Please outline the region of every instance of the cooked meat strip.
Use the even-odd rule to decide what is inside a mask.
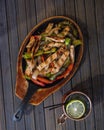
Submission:
[[[61,52],[63,49],[63,53],[65,49],[62,47],[61,47],[57,50],[58,51],[54,53],[50,56],[43,62],[39,65],[37,67],[38,70],[40,71],[47,66],[54,60],[57,59],[60,54],[60,50]]]
[[[52,35],[53,32],[54,34],[54,32],[59,30],[61,28],[56,27],[52,29],[48,34],[48,36]]]
[[[71,62],[74,63],[75,57],[75,52],[74,45],[71,45],[70,48],[70,54]]]
[[[65,37],[68,33],[70,29],[69,26],[66,26],[63,30],[62,32]]]
[[[62,42],[65,42],[65,39],[61,38],[55,39],[57,38],[47,37],[46,36],[46,40],[49,41],[60,42],[64,43]]]
[[[48,44],[48,47],[52,47],[50,48],[55,47],[65,46],[65,44],[63,43],[59,43],[55,42],[53,45],[52,43]]]
[[[45,31],[45,33],[49,33],[51,30],[54,24],[53,23],[49,23]]]
[[[67,51],[69,50],[65,51],[62,55],[58,60],[59,61],[55,61],[54,64],[54,68],[51,69],[51,73],[53,74],[58,72],[63,65],[65,61],[68,57],[69,55],[69,51]]]
[[[25,69],[25,74],[29,76],[32,74],[32,70],[33,70],[36,64],[34,60],[26,60],[27,64],[26,71]]]
[[[30,40],[26,47],[28,52],[30,51],[33,46],[35,42],[35,39],[33,35],[30,39]]]
[[[31,50],[32,54],[32,58],[34,61],[34,54],[38,51],[39,47],[39,41],[40,40],[36,39],[34,44]]]
[[[57,52],[54,53],[46,59],[47,60],[41,63],[41,64],[37,66],[37,69],[40,71],[48,65],[54,60],[57,58]]]
[[[69,26],[66,26],[61,32],[57,34],[57,36],[63,38],[67,35],[68,35],[68,34],[70,30]]]
[[[49,43],[43,47],[43,50],[46,51],[50,50],[51,48],[56,47],[58,48],[62,46],[65,46],[65,44],[61,43],[55,43],[57,42],[53,43],[55,42],[51,42]]]

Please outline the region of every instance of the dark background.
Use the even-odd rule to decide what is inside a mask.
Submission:
[[[0,0],[0,130],[104,130],[104,4],[103,0]],[[79,25],[83,33],[85,46],[84,51],[84,55],[80,66],[77,72],[74,76],[71,81],[64,86],[58,91],[52,95],[48,97],[45,101],[38,106],[37,107],[29,106],[28,111],[22,119],[21,121],[16,123],[12,121],[12,116],[21,100],[17,98],[14,93],[15,92],[16,70],[16,65],[18,53],[21,44],[25,37],[28,33],[34,26],[45,18],[55,15],[64,15],[69,17],[76,21]],[[92,101],[93,108],[91,113],[89,117],[83,121],[77,122],[69,120],[62,126],[57,126],[57,119],[62,113],[62,107],[55,110],[49,111],[44,109],[43,107],[49,105],[60,103],[64,94],[71,89],[80,90],[88,94]]]

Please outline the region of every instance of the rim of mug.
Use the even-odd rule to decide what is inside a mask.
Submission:
[[[63,110],[66,117],[72,120],[76,121],[80,121],[85,119],[90,115],[92,108],[92,106],[91,99],[88,97],[89,96],[84,93],[80,91],[72,91],[74,92],[70,92],[63,100],[65,100],[63,102],[65,103],[69,96],[70,96],[76,93],[84,95],[86,97],[87,97],[88,100],[90,105],[90,109],[88,113],[85,117],[79,118],[80,119],[73,118],[69,116],[68,115],[65,110],[65,106],[63,104]]]

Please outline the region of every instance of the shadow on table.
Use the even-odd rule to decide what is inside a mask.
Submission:
[[[98,75],[92,78],[91,77],[87,79],[87,80],[80,83],[73,87],[71,91],[80,91],[88,95],[90,98],[92,102],[92,104],[94,104],[95,105],[100,103],[104,101],[104,75]]]
[[[70,92],[73,91],[80,91],[86,94],[90,97],[91,100],[93,105],[99,104],[100,103],[104,101],[104,75],[98,75],[92,78],[90,76],[87,80],[80,83],[73,87],[70,91]],[[27,109],[25,113],[26,113],[26,115],[30,113],[31,113],[31,112],[33,109],[32,105],[28,105]],[[35,107],[41,107],[42,109],[42,106],[40,106],[41,104],[38,106]],[[67,94],[66,92],[65,95]],[[69,94],[69,91],[68,92]]]

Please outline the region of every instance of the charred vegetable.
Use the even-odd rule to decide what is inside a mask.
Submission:
[[[30,40],[27,45],[26,47],[26,51],[24,52],[23,57],[25,59],[27,66],[26,64],[25,74],[25,78],[31,80],[36,84],[40,85],[44,87],[47,84],[53,83],[53,82],[62,78],[65,78],[72,70],[74,65],[75,59],[75,48],[80,45],[82,44],[82,42],[79,37],[78,34],[77,29],[68,21],[63,21],[56,24],[52,23],[49,23],[45,29],[39,35],[31,36]]]

